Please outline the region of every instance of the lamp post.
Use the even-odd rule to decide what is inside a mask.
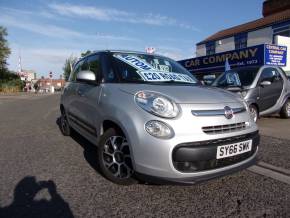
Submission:
[[[50,70],[49,74],[50,80],[50,91],[52,94],[52,72]]]

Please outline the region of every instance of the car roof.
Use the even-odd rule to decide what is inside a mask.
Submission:
[[[151,54],[144,52],[128,50],[96,50],[98,51],[94,51],[89,54],[85,55],[87,56],[81,57],[74,63],[73,68],[81,61],[90,56],[95,54],[102,53],[124,53],[135,54],[148,55],[152,55],[160,57],[167,58],[171,59],[171,58],[163,56],[164,55],[156,54]]]
[[[165,56],[158,54],[151,54],[144,52],[139,51],[127,50],[96,50],[98,51],[93,51],[93,52],[79,59],[82,59],[94,54],[101,53],[124,53],[135,54],[148,55],[152,55],[161,57],[165,57]],[[167,56],[166,58],[168,58]]]

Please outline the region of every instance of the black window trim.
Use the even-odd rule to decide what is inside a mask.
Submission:
[[[239,49],[247,48],[248,44],[248,32],[244,32],[234,35],[234,39],[235,47],[236,50]],[[242,42],[242,39],[246,40],[244,41],[246,42]]]
[[[84,57],[77,61],[75,65],[74,66],[73,72],[74,72],[76,68],[75,68],[82,60],[84,65],[84,63],[87,63],[89,57],[95,56],[99,56],[100,66],[100,73],[97,75],[96,82],[77,81],[76,82],[76,77],[74,81],[69,81],[72,82],[86,84],[96,86],[101,85],[99,84],[104,83],[101,81],[103,77],[104,79],[104,73],[103,62],[102,64],[104,56],[102,52],[96,52],[91,54],[90,54]]]
[[[71,80],[70,76],[68,81],[73,83],[77,82],[76,79],[76,74],[75,76],[73,75],[78,73],[75,72],[79,63],[84,61],[84,58],[83,58],[79,60],[74,64],[73,69],[73,71],[71,73],[73,78]]]

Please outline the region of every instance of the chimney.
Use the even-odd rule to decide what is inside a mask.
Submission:
[[[290,0],[265,0],[263,3],[263,10],[262,12],[264,17],[280,12],[285,10],[290,9]]]

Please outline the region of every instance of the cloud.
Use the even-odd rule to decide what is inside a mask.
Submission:
[[[129,23],[153,25],[154,26],[175,26],[180,28],[187,29],[195,31],[200,31],[192,25],[179,21],[174,18],[170,18],[170,17],[157,14],[148,13],[146,14],[138,14],[126,11],[119,10],[111,8],[102,8],[68,4],[59,4],[55,3],[53,4],[49,4],[49,8],[55,12],[61,15],[69,16],[73,17],[75,16],[94,19],[102,21],[111,21]]]
[[[137,39],[125,36],[119,36],[102,33],[88,34],[86,34],[66,28],[60,27],[55,25],[47,24],[46,25],[35,23],[30,21],[20,20],[14,17],[10,16],[0,15],[0,24],[10,27],[15,27],[46,36],[57,38],[69,39],[74,38],[95,39],[119,40],[132,41],[138,41]]]
[[[40,48],[24,47],[18,44],[14,43],[11,46],[11,50],[12,52],[8,60],[9,68],[12,70],[17,71],[18,65],[18,58],[21,51],[22,68],[28,70],[35,70],[37,74],[37,77],[46,76],[48,75],[48,72],[52,71],[57,79],[61,73],[62,75],[62,68],[66,59],[71,56],[78,57],[81,52],[84,52],[80,49],[59,48],[53,47],[55,48]]]
[[[168,46],[155,46],[156,50],[156,53],[164,56],[169,57],[173,59],[179,61],[177,60],[185,59],[189,57],[192,57],[193,49],[183,49],[178,47]]]
[[[47,36],[55,37],[59,38],[72,37],[80,37],[84,36],[80,33],[76,31],[71,30],[53,25],[47,24],[46,25],[42,24],[43,25],[23,20],[21,20],[15,17],[4,15],[0,15],[0,23],[3,25],[10,27],[15,27],[39,34]]]
[[[16,9],[10,9],[6,8],[5,12],[0,15],[0,24],[9,27],[14,27],[35,33],[50,37],[66,39],[70,39],[75,38],[82,39],[99,40],[97,39],[114,40],[137,41],[139,41],[135,38],[125,36],[115,35],[103,33],[85,33],[66,28],[51,24],[43,22],[34,21],[40,19],[36,19],[35,14],[29,11],[20,11]],[[36,15],[48,18],[54,17],[48,12],[41,11]],[[15,17],[15,12],[16,12],[21,19]],[[1,6],[0,9],[4,9]]]

